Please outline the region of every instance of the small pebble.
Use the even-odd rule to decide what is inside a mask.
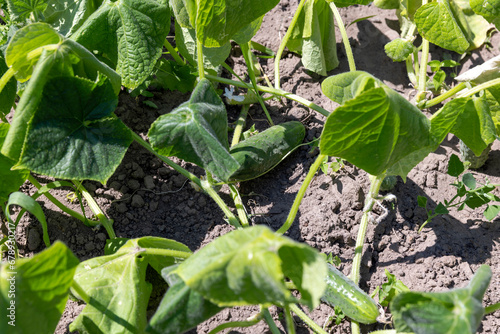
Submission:
[[[131,205],[136,208],[140,208],[144,206],[145,203],[142,197],[141,196],[136,194],[132,198]]]
[[[151,190],[155,188],[154,180],[152,176],[150,175],[148,175],[144,177],[144,184],[147,189]]]
[[[29,250],[32,251],[36,250],[40,245],[41,243],[41,238],[39,232],[35,229],[31,229],[30,231],[29,229],[27,241]]]

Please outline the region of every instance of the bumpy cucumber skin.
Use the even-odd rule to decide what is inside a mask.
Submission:
[[[333,266],[328,263],[328,274],[326,278],[327,288],[321,300],[331,306],[339,306],[345,315],[355,321],[365,324],[371,324],[377,322],[377,318],[379,315],[379,308],[373,299],[356,285],[356,284]]]
[[[231,155],[241,164],[241,168],[230,177],[230,181],[246,181],[258,177],[267,172],[275,166],[288,154],[301,144],[305,136],[305,128],[303,124],[297,121],[291,121],[274,126],[243,141],[232,147],[230,150]]]
[[[492,144],[491,144],[487,147],[485,149],[481,154],[479,157],[475,155],[471,149],[465,145],[465,143],[461,140],[459,141],[460,157],[462,162],[468,162],[470,163],[469,168],[472,169],[477,169],[483,166],[487,160],[490,151],[492,146]]]

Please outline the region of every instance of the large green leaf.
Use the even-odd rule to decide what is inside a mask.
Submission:
[[[163,298],[155,313],[151,319],[146,332],[156,334],[174,334],[183,333],[193,328],[202,322],[210,318],[222,310],[223,308],[216,305],[210,302],[197,292],[191,289],[175,274],[171,273],[173,267],[163,268],[162,275],[169,284],[169,288]]]
[[[326,264],[323,258],[313,249],[308,246],[277,235],[267,228],[262,226],[256,226],[242,230],[236,230],[225,235],[210,243],[181,264],[175,272],[192,289],[219,306],[229,306],[263,304],[282,304],[298,301],[284,285],[284,277],[290,278],[301,293],[301,302],[312,308],[317,306],[325,288]]]
[[[488,266],[484,265],[480,267],[468,286],[464,288],[451,290],[446,292],[433,293],[419,292],[401,292],[396,296],[391,304],[391,309],[395,326],[398,332],[413,332],[417,334],[469,334],[476,333],[484,313],[484,308],[482,305],[482,299],[491,279],[491,270]]]
[[[7,201],[9,194],[15,191],[17,191],[27,178],[30,171],[22,170],[11,170],[15,163],[16,162],[1,154],[0,155],[0,205]],[[4,123],[0,123],[0,147],[1,147],[7,134],[9,128],[9,124]]]
[[[332,12],[329,7],[328,3],[324,0],[315,0],[306,2],[303,9],[300,14],[297,23],[287,44],[287,46],[291,51],[296,52],[302,55],[302,62],[305,68],[321,75],[327,76],[327,72],[337,67],[339,63],[337,55],[335,32],[335,26]]]
[[[182,56],[190,63],[194,66],[197,66],[197,49],[196,34],[194,29],[182,27],[176,22],[175,28],[176,30],[175,38],[177,47]],[[226,60],[231,51],[231,45],[229,41],[227,43],[219,47],[207,48],[209,47],[202,46],[205,70],[214,70]],[[216,74],[215,70],[213,73]]]
[[[479,47],[485,40],[487,31],[489,28],[488,22],[478,15],[474,14],[470,8],[468,1],[456,0],[438,0],[440,1],[428,3],[418,9],[415,15],[415,22],[421,35],[432,43],[449,50],[459,53],[464,53],[465,51]]]
[[[207,47],[220,47],[230,41],[230,39],[244,27],[251,23],[265,14],[278,4],[279,0],[193,0],[185,2],[188,3],[187,10],[191,25],[195,28],[198,39]]]
[[[409,155],[417,152],[424,148],[428,150],[427,154],[432,152],[430,136],[430,122],[417,108],[393,91],[386,87],[379,87],[367,90],[338,108],[328,117],[321,137],[320,146],[321,152],[331,156],[342,157],[372,175],[380,175]],[[407,166],[407,170],[397,173],[404,177],[415,166]]]
[[[435,150],[451,129],[463,111],[461,108],[444,107],[429,120],[412,104],[397,93],[386,86],[379,80],[363,71],[340,75],[326,79],[322,85],[324,93],[335,101],[343,104],[330,114],[327,120],[321,137],[320,148],[323,153],[345,159],[373,175],[380,175],[385,172],[392,175],[401,175],[404,179],[408,172],[431,152]]]
[[[65,36],[71,36],[100,5],[102,1],[96,0],[73,0],[69,1],[65,0],[48,0],[47,6],[43,13],[44,17],[45,17],[44,22],[51,24],[59,33]]]
[[[476,14],[480,15],[485,18],[488,22],[493,23],[500,30],[500,0],[470,0],[470,5]]]
[[[118,1],[106,0],[85,22],[75,33],[71,38],[78,42],[90,50],[96,50],[104,57],[108,59],[116,66],[116,70],[122,77],[124,87],[133,89],[140,85],[150,74],[156,62],[161,55],[163,43],[170,28],[170,11],[167,4],[153,0],[122,0]]]
[[[451,131],[453,133],[464,142],[466,146],[472,150],[477,157],[496,139],[496,132],[495,125],[491,116],[489,107],[486,98],[484,97],[471,99],[469,98],[458,98],[448,102],[450,108],[463,109],[461,116],[457,118],[456,122]]]
[[[224,104],[208,80],[204,79],[200,81],[191,96],[190,100],[184,103],[168,114],[159,117],[152,125],[148,135],[154,149],[159,153],[166,156],[176,156],[186,161],[194,163],[201,167],[206,169],[222,180],[227,180],[240,166],[228,151],[229,146],[227,132],[227,116]]]
[[[486,90],[486,97],[492,118],[496,128],[496,131],[497,135],[500,135],[500,85],[496,85],[496,86],[490,88]]]
[[[69,289],[73,281],[73,276],[79,261],[63,243],[56,241],[51,247],[36,255],[32,258],[14,260],[9,251],[8,262],[3,263],[0,269],[0,315],[2,319],[0,323],[0,332],[14,334],[37,333],[53,333],[65,308],[69,293]]]
[[[112,175],[120,163],[132,139],[130,132],[120,120],[112,115],[117,103],[117,98],[110,83],[107,79],[98,83],[75,77],[62,77],[49,80],[45,86],[39,103],[27,130],[26,138],[20,159],[16,167],[29,169],[38,173],[59,178],[82,180],[86,179],[99,181],[103,183]]]
[[[28,19],[31,19],[35,21],[39,18],[42,13],[47,6],[47,0],[7,0],[8,8],[11,15],[11,20],[18,21],[24,21]]]
[[[371,3],[373,1],[369,0],[338,0],[334,2],[337,7],[345,7],[357,5],[367,5]],[[333,0],[327,0],[325,1],[332,2],[333,2]]]
[[[151,285],[146,280],[146,269],[149,263],[170,265],[179,261],[175,257],[163,255],[164,259],[160,259],[160,251],[169,249],[185,251],[189,251],[185,246],[171,240],[147,237],[143,238],[130,240],[114,254],[94,258],[81,263],[77,268],[74,278],[90,298],[90,302],[70,326],[71,331],[77,330],[83,333],[143,333],[147,323],[146,312],[151,289]],[[77,297],[82,298],[73,291]]]

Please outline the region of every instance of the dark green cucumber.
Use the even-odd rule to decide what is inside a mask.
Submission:
[[[231,156],[240,163],[241,168],[234,173],[230,178],[231,181],[244,181],[259,177],[273,168],[298,146],[301,144],[305,136],[305,128],[302,123],[295,121],[289,122],[273,126],[266,130],[242,141],[230,149]]]
[[[327,287],[321,300],[331,306],[338,306],[346,316],[357,322],[365,324],[371,324],[376,322],[379,315],[379,308],[375,301],[367,294],[362,290],[351,280],[338,270],[332,265],[328,263],[328,273],[326,279]]]
[[[460,139],[459,144],[460,153],[462,162],[468,162],[469,164],[468,168],[473,169],[477,169],[483,166],[486,162],[488,158],[489,153],[491,150],[492,144],[486,147],[480,156],[476,156],[470,148]]]

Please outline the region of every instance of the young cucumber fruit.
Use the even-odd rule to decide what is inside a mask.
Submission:
[[[371,324],[376,322],[379,315],[379,309],[375,301],[367,294],[362,290],[351,280],[338,270],[332,265],[328,263],[328,273],[326,278],[327,286],[326,290],[321,300],[331,306],[338,306],[346,316],[357,322],[365,324]]]
[[[299,145],[301,144],[305,136],[305,128],[303,124],[297,121],[292,121],[276,125],[262,132],[248,138],[233,146],[230,150],[231,156],[240,163],[241,167],[230,177],[230,181],[244,181],[259,177],[269,171],[279,163]]]

